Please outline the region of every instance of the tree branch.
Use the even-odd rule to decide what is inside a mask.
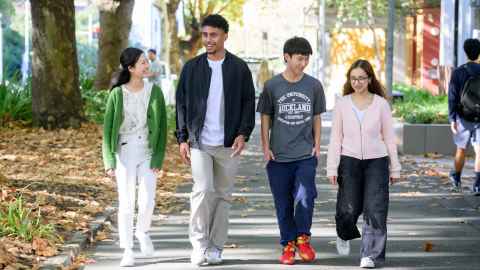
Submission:
[[[190,13],[190,16],[195,17],[195,8],[193,3],[191,2],[193,1],[188,1],[187,8],[187,9]]]
[[[198,10],[199,2],[199,0],[195,0],[194,5],[194,9],[192,10],[197,11]]]
[[[202,16],[204,7],[204,2],[205,4],[204,0],[199,0],[199,3],[198,8],[199,14],[197,15]]]
[[[219,14],[223,11],[233,2],[235,1],[233,0],[231,0],[226,3],[216,12],[215,13]]]

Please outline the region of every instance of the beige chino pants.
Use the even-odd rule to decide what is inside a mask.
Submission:
[[[233,150],[222,146],[207,146],[203,145],[201,149],[191,148],[191,163],[193,182],[194,182],[190,199],[191,201],[191,209],[189,233],[189,238],[194,249],[205,249],[211,247],[222,249],[227,240],[228,230],[229,210],[231,206],[234,179],[237,172],[239,161],[239,156],[231,157]]]

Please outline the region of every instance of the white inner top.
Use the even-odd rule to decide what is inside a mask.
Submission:
[[[144,87],[141,91],[133,92],[129,90],[122,84],[123,102],[123,121],[119,131],[120,135],[131,135],[136,134],[145,135],[145,140],[148,134],[147,117],[147,110],[153,84],[151,83],[144,82]]]
[[[207,102],[207,109],[203,128],[200,136],[200,140],[202,144],[213,146],[219,146],[224,144],[224,105],[223,82],[222,66],[224,59],[217,61],[207,60],[212,72],[208,97]]]
[[[364,116],[366,109],[362,110],[361,110],[357,107],[353,101],[352,97],[350,95],[350,98],[352,105],[354,111],[356,115],[358,120],[361,122]]]

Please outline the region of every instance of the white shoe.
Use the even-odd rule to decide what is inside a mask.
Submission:
[[[138,240],[140,244],[140,248],[143,256],[150,257],[154,255],[154,247],[152,242],[148,234],[141,232],[136,232],[135,235]]]
[[[336,248],[339,255],[346,256],[350,254],[350,241],[341,239],[340,237],[337,237],[336,242]]]
[[[215,247],[212,247],[207,250],[206,259],[207,263],[212,265],[221,264],[222,262],[222,250],[219,249]]]
[[[195,249],[192,251],[191,258],[191,264],[195,266],[199,266],[205,264],[206,262],[206,249]]]
[[[369,257],[364,257],[361,259],[360,266],[362,268],[375,268],[375,264],[373,260]]]
[[[132,250],[133,249],[125,249],[122,259],[120,263],[120,266],[123,267],[134,266],[135,263],[134,254]]]

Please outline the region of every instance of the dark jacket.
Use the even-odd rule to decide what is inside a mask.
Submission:
[[[473,62],[469,62],[465,64],[460,66],[453,71],[451,77],[449,84],[448,93],[449,120],[449,122],[455,122],[459,116],[460,118],[461,116],[459,111],[460,107],[460,101],[464,85],[471,75],[469,73],[466,68],[466,64],[470,68],[471,72],[477,75],[480,75],[480,64]]]
[[[176,135],[178,143],[189,142],[191,146],[198,147],[200,140],[200,134],[204,125],[206,111],[212,71],[208,64],[207,54],[205,53],[188,61],[183,68],[178,83],[176,94]],[[235,139],[239,135],[244,135],[247,141],[255,125],[255,92],[251,73],[246,63],[236,56],[226,51],[225,59],[222,65],[223,84],[225,113],[224,122],[224,147],[231,147]]]

